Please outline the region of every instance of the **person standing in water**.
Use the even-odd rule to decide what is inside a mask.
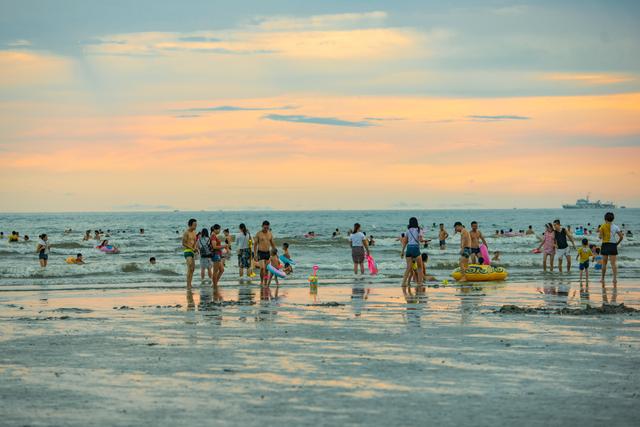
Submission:
[[[262,224],[262,229],[255,234],[254,251],[254,258],[258,263],[260,268],[261,286],[267,286],[268,282],[267,265],[271,256],[271,249],[277,249],[273,239],[269,221],[265,220]]]
[[[48,236],[45,234],[40,234],[40,239],[37,246],[36,251],[38,254],[39,262],[41,267],[46,267],[48,263],[48,259],[50,247],[48,240]]]
[[[196,235],[195,231],[197,227],[197,220],[192,218],[188,222],[188,229],[183,234],[182,239],[183,255],[185,259],[187,267],[186,280],[188,289],[190,290],[192,286],[192,281],[195,268],[195,253],[197,252],[196,241]]]
[[[439,241],[439,246],[440,250],[445,250],[446,248],[446,240],[449,236],[448,232],[445,230],[444,225],[445,224],[441,223],[439,225],[439,237],[438,235]]]
[[[211,279],[213,283],[212,262],[212,258],[211,243],[208,230],[205,228],[203,228],[200,233],[197,241],[198,243],[198,248],[200,255],[201,276],[201,280],[204,281],[205,279],[205,270],[210,280]]]
[[[213,271],[212,280],[212,286],[217,287],[220,279],[224,271],[223,250],[227,249],[228,245],[222,242],[218,236],[222,227],[218,224],[214,224],[211,228],[211,234],[210,238],[212,251]]]
[[[424,273],[423,262],[420,250],[420,245],[424,240],[420,230],[419,224],[417,218],[411,217],[407,228],[407,232],[402,240],[401,258],[406,256],[406,270],[404,276],[406,282],[407,277],[410,279],[414,272],[413,267],[415,262],[417,265],[417,277],[416,286],[422,286],[424,278],[423,271]]]
[[[547,258],[550,262],[550,271],[553,272],[556,247],[555,240],[555,234],[551,223],[547,223],[545,226],[545,231],[542,237],[542,241],[536,250],[540,251],[542,247],[543,259],[543,271],[546,272],[547,270]]]
[[[240,234],[239,232],[236,236],[237,253],[238,259],[239,277],[242,278],[244,274],[244,270],[247,269],[247,277],[250,273],[251,251],[249,244],[251,236],[245,224],[241,223],[239,226]]]
[[[559,219],[555,219],[553,225],[556,245],[557,251],[556,249],[558,267],[558,271],[562,273],[562,267],[563,255],[566,259],[567,263],[567,274],[570,270],[571,266],[571,255],[567,240],[571,242],[574,249],[576,249],[576,245],[571,233],[567,231],[567,229],[562,227]]]
[[[361,226],[359,223],[355,223],[352,232],[349,236],[349,239],[352,251],[352,260],[354,264],[354,274],[357,275],[359,266],[362,275],[364,275],[364,267],[365,251],[368,256],[370,253],[369,244],[364,233],[361,230]]]
[[[612,284],[617,285],[617,265],[618,245],[622,242],[624,235],[619,227],[613,223],[615,217],[612,212],[607,212],[604,217],[605,223],[599,227],[599,236],[602,241],[601,250],[602,260],[601,281],[604,285],[605,276],[608,262],[611,261],[611,265],[613,276]]]
[[[488,246],[482,232],[478,229],[478,225],[477,221],[471,221],[471,231],[469,231],[469,235],[471,239],[471,255],[470,260],[472,264],[481,263],[484,261],[480,254],[480,240],[488,250]]]
[[[471,255],[471,238],[469,233],[462,224],[462,223],[458,221],[454,225],[455,232],[461,234],[460,247],[460,257],[459,262],[461,277],[459,281],[463,282],[467,281],[466,273],[469,262],[469,259]]]

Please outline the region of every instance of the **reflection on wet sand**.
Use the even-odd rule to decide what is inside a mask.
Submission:
[[[426,306],[428,301],[427,290],[426,286],[422,285],[416,286],[413,288],[409,285],[401,285],[406,304],[406,309],[404,313],[405,319],[408,326],[417,327],[421,326],[422,313]]]
[[[364,308],[366,300],[369,298],[370,288],[365,288],[364,284],[360,282],[356,281],[352,286],[351,291],[351,306],[355,317],[360,317]]]

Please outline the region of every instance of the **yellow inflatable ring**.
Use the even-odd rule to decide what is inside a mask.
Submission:
[[[502,267],[493,267],[489,265],[470,264],[466,271],[466,277],[468,281],[504,281],[508,276],[508,272]],[[461,279],[462,275],[459,267],[450,274],[457,281]]]

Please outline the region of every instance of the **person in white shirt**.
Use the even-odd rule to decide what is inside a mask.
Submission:
[[[361,230],[361,226],[358,222],[354,224],[353,232],[349,236],[349,240],[351,245],[352,253],[352,258],[354,265],[354,274],[358,275],[358,266],[360,271],[364,276],[364,268],[365,252],[368,256],[370,254],[368,242],[365,235]]]

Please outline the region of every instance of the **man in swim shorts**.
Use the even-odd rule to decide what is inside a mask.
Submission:
[[[197,220],[192,218],[188,222],[188,229],[183,234],[182,239],[183,253],[187,266],[187,274],[186,278],[187,284],[187,289],[191,290],[193,274],[195,269],[195,253],[197,252],[196,241],[196,235],[195,231],[197,227]]]
[[[441,223],[439,225],[439,244],[440,250],[445,250],[446,248],[446,240],[449,236],[448,232],[445,230],[444,225],[445,224]]]
[[[569,272],[571,267],[571,255],[567,240],[568,239],[572,244],[574,249],[576,249],[576,245],[571,233],[567,229],[562,227],[559,219],[555,219],[553,223],[554,232],[556,245],[556,252],[558,264],[558,271],[562,273],[562,265],[563,257],[565,257],[567,262],[567,272]]]
[[[271,249],[277,249],[273,239],[273,236],[270,229],[270,223],[266,219],[262,224],[262,229],[255,234],[254,239],[254,258],[258,263],[260,268],[261,286],[267,286],[268,282],[267,265],[271,256]]]
[[[460,247],[461,247],[459,263],[460,269],[462,275],[460,281],[462,282],[467,281],[466,272],[469,263],[469,259],[471,255],[471,238],[469,233],[462,224],[462,223],[458,221],[454,225],[455,232],[461,234]]]
[[[470,260],[472,264],[478,263],[482,263],[484,261],[480,254],[480,250],[479,246],[481,241],[488,250],[488,246],[484,237],[480,230],[478,229],[478,225],[477,221],[471,221],[471,231],[469,231],[469,235],[471,239],[471,255]]]

